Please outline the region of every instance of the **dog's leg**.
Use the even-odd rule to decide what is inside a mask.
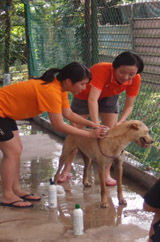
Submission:
[[[75,150],[76,149],[72,150],[70,154],[66,154],[65,152],[63,153],[62,154],[60,158],[59,163],[58,169],[55,175],[54,179],[54,183],[57,184],[61,171],[61,170],[63,167],[67,162],[69,160],[72,158],[72,155]]]
[[[83,178],[83,183],[85,187],[91,187],[91,184],[88,180],[89,173],[91,168],[92,160],[88,158],[85,154],[81,152],[85,165],[84,167]]]
[[[102,162],[97,162],[98,166],[98,170],[100,183],[101,189],[101,207],[104,208],[105,208],[109,207],[108,202],[108,194],[105,182],[105,165],[104,165],[105,163],[101,161]]]
[[[126,205],[127,203],[123,196],[122,185],[123,168],[123,155],[120,155],[122,156],[114,160],[115,168],[116,175],[117,179],[117,191],[119,203],[120,205],[124,204],[122,205]]]
[[[58,169],[55,175],[54,179],[54,183],[57,184],[60,174],[61,170],[63,166],[64,165],[70,160],[73,154],[74,151],[75,153],[76,147],[74,144],[71,136],[67,136],[64,142],[64,143],[61,156],[60,156]]]
[[[54,183],[57,184],[60,174],[62,168],[65,163],[65,156],[62,154],[59,160],[59,164],[58,169],[54,177]]]

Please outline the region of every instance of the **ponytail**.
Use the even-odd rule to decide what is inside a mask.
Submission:
[[[91,73],[89,69],[84,65],[77,62],[73,62],[65,66],[60,70],[58,76],[57,74],[57,79],[62,82],[66,79],[69,78],[73,84],[74,84],[85,79],[86,78],[88,78],[90,82],[91,78]]]
[[[37,78],[33,78],[35,79],[39,79],[44,81],[43,85],[47,84],[53,81],[55,77],[55,74],[61,71],[59,70],[61,69],[56,68],[52,68],[48,70],[43,74],[43,75]]]

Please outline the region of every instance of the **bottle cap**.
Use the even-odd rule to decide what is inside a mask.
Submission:
[[[75,208],[78,209],[80,208],[80,204],[75,204]]]
[[[54,182],[52,178],[49,179],[50,185],[54,185]]]

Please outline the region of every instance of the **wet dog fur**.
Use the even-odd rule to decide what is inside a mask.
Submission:
[[[98,170],[101,189],[101,207],[105,208],[108,207],[108,201],[107,188],[105,182],[105,169],[108,163],[114,163],[115,170],[117,179],[117,192],[119,204],[126,204],[126,201],[123,196],[122,188],[123,158],[124,150],[129,144],[133,142],[142,147],[147,147],[153,142],[148,129],[146,125],[142,122],[137,120],[130,120],[122,123],[109,130],[109,131],[105,138],[101,139],[97,139],[82,137],[74,135],[68,135],[65,140],[63,147],[61,156],[59,162],[59,166],[56,174],[54,180],[56,185],[62,168],[65,163],[70,159],[77,148],[81,153],[83,157],[85,165],[84,170],[83,179],[83,183],[85,187],[91,186],[88,180],[88,176],[92,160],[98,164]]]

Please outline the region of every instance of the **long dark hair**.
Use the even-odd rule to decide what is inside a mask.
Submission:
[[[137,66],[138,70],[137,73],[141,73],[143,71],[144,65],[143,61],[137,54],[133,52],[127,51],[128,52],[123,52],[115,58],[113,62],[112,63],[112,64],[115,69],[123,65],[130,65],[128,66],[132,65]]]
[[[62,82],[66,79],[69,78],[73,84],[77,82],[81,81],[86,78],[88,78],[90,82],[91,78],[91,73],[89,69],[84,65],[77,62],[73,62],[65,66],[61,69],[55,68],[48,69],[41,77],[35,78],[33,79],[39,79],[44,81],[43,85],[44,84],[47,84],[53,81],[55,77],[61,82]],[[57,75],[55,74],[58,73]]]

